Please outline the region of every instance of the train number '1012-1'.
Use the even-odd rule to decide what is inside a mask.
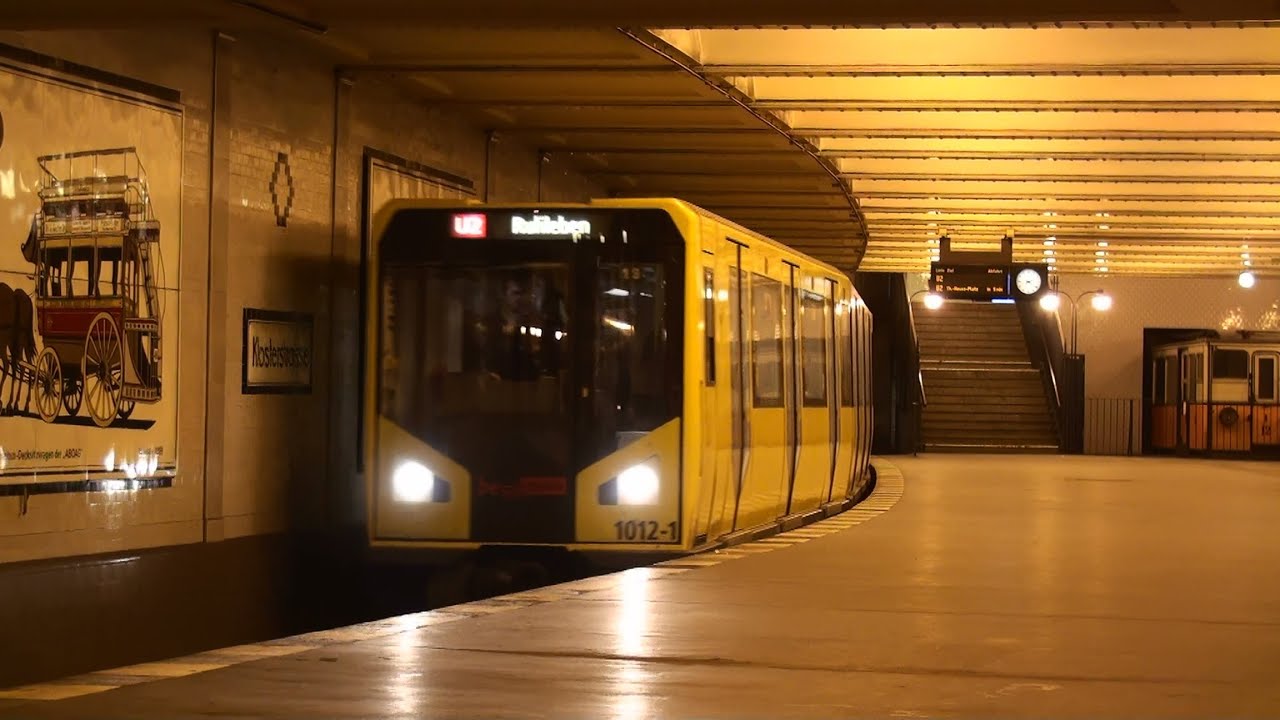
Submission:
[[[669,541],[676,539],[677,524],[674,520],[663,526],[658,521],[632,520],[614,522],[617,539],[629,541]]]

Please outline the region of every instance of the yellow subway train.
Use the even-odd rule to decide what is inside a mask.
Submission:
[[[840,511],[864,495],[871,481],[871,316],[846,274],[697,207],[676,199],[610,199],[581,204],[491,204],[398,200],[374,218],[367,270],[363,459],[369,545],[408,551],[471,551],[491,547],[560,549],[600,558],[684,554]]]

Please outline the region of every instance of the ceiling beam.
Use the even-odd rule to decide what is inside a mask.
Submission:
[[[1280,74],[1280,65],[1269,63],[1248,64],[1242,63],[1209,64],[1198,63],[1072,64],[1068,65],[1023,63],[1013,64],[946,65],[935,64],[905,65],[808,65],[804,64],[782,65],[734,65],[709,63],[700,66],[706,73],[728,77],[1039,77],[1079,77],[1206,76],[1264,76]]]
[[[1118,99],[1096,100],[986,100],[978,101],[942,99],[902,100],[843,98],[758,99],[752,103],[755,108],[773,111],[882,112],[1025,112],[1082,113],[1129,112],[1174,113],[1226,112],[1275,113],[1280,112],[1280,101],[1264,100],[1169,100],[1162,101]]]
[[[473,0],[469,2],[429,3],[377,0],[291,0],[287,5],[304,22],[356,28],[496,24],[527,28],[626,26],[654,27],[803,26],[938,27],[952,25],[1005,28],[1019,23],[1069,27],[1115,25],[1125,27],[1170,24],[1177,26],[1214,22],[1256,26],[1275,16],[1275,5],[1265,0],[1155,2],[1148,0],[1051,0],[1031,4],[983,3],[956,3],[949,0],[913,0],[909,2],[852,4],[839,0],[796,0],[758,3],[692,2],[685,0],[619,0],[588,4],[577,0]],[[6,3],[0,15],[0,27],[29,30],[66,28],[163,27],[215,15],[222,4],[189,0],[183,2],[64,0],[56,9],[41,3]],[[264,0],[252,4],[277,11],[287,4],[279,0]]]
[[[1280,146],[1275,153],[1217,153],[1175,152],[1059,151],[1042,152],[1022,151],[1006,151],[988,152],[984,151],[876,150],[819,150],[820,154],[826,157],[846,159],[923,160],[983,160],[1000,161],[1004,160],[1105,161],[1196,162],[1280,162]]]
[[[866,173],[849,171],[840,173],[842,177],[855,180],[915,181],[930,183],[945,182],[1018,183],[1036,182],[1051,183],[1081,182],[1086,183],[1117,184],[1142,183],[1159,184],[1199,184],[1280,185],[1280,176],[1218,176],[1198,175],[1176,176],[1086,175],[997,175],[914,173]]]
[[[1056,130],[1046,131],[1032,130],[986,129],[960,130],[949,128],[879,128],[853,129],[810,127],[801,127],[794,130],[797,135],[812,138],[868,139],[990,140],[1124,140],[1147,141],[1177,140],[1230,141],[1280,141],[1280,131],[1241,131],[1237,132],[1208,130],[1183,131],[1154,129],[1074,130]]]
[[[793,135],[789,126],[772,114],[758,112],[752,105],[752,98],[739,90],[714,81],[696,67],[696,61],[678,47],[653,32],[636,30],[619,27],[620,32],[645,48],[682,68],[692,76],[699,78],[709,87],[716,90],[737,106],[745,110],[789,140],[796,148],[810,156],[821,170],[831,178],[833,185],[842,192],[854,216],[853,223],[864,244],[867,237],[867,228],[856,197],[847,183],[841,181],[838,168],[832,163],[818,155],[812,144]]]
[[[675,74],[679,69],[668,65],[652,64],[584,64],[580,63],[550,64],[462,64],[452,64],[435,61],[422,63],[408,62],[390,63],[372,62],[341,65],[338,69],[344,72],[450,74],[483,74],[496,73],[508,75],[556,74],[590,74],[594,75],[625,74]]]
[[[955,201],[991,201],[1036,200],[1041,198],[1014,191],[973,193],[949,192],[858,191],[861,197],[873,199],[923,200],[936,201],[948,200]],[[1122,193],[1108,193],[1104,196],[1097,193],[1055,193],[1050,197],[1042,197],[1045,202],[1063,201],[1074,202],[1097,202],[1104,201],[1142,203],[1147,202],[1167,202],[1180,199],[1182,195],[1157,195]],[[1195,198],[1196,203],[1262,203],[1274,205],[1280,201],[1280,195],[1202,195]]]

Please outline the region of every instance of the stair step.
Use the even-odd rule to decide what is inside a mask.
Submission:
[[[931,384],[938,386],[957,386],[962,387],[1023,385],[1041,387],[1042,383],[1038,374],[1034,372],[1021,373],[1013,372],[967,371],[955,371],[943,374],[926,371],[922,372],[926,388]]]
[[[1002,437],[1053,436],[1053,422],[1047,418],[1025,418],[1000,420],[995,418],[981,420],[956,416],[956,418],[925,418],[920,425],[926,437],[936,434],[978,434],[985,437],[995,433]]]
[[[996,390],[1010,390],[1025,389],[1029,391],[1042,392],[1042,383],[1038,377],[1019,377],[1015,376],[1005,378],[975,377],[940,378],[924,375],[924,388],[945,388],[963,390],[985,389]]]
[[[1049,424],[1053,417],[1044,407],[1035,407],[1028,405],[1012,407],[993,405],[982,406],[972,405],[967,409],[960,405],[944,406],[930,405],[924,409],[924,421],[935,419],[955,421],[964,420],[974,423],[988,423],[988,421],[1001,421],[1001,423],[1010,423],[1023,420],[1044,421]]]
[[[1006,399],[977,397],[971,398],[963,398],[941,394],[930,395],[926,394],[927,404],[925,413],[936,412],[942,413],[963,412],[983,413],[987,412],[1017,414],[1033,412],[1043,412],[1048,415],[1046,404],[1042,398],[1022,397]]]
[[[985,452],[990,451],[981,448],[989,448],[993,451],[1040,451],[1054,453],[1058,452],[1059,445],[1053,441],[1010,441],[994,439],[948,439],[932,441],[925,440],[923,444],[926,450],[945,448],[955,452]]]
[[[933,415],[926,413],[922,419],[922,426],[927,429],[984,432],[988,430],[1011,431],[1029,430],[1052,432],[1053,428],[1052,419],[1046,415],[1030,415],[1010,417],[965,415]]]
[[[927,433],[923,434],[923,441],[926,445],[943,443],[950,444],[966,444],[975,445],[982,444],[1027,446],[1032,445],[1056,447],[1058,443],[1057,438],[1049,434],[1024,434],[1020,435],[987,433],[973,433],[969,434],[953,433]]]

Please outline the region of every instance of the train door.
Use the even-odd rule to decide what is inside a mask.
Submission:
[[[845,498],[853,472],[853,459],[856,454],[852,445],[854,438],[853,383],[854,379],[852,345],[852,308],[846,295],[841,294],[835,306],[835,341],[837,362],[838,402],[833,401],[834,411],[838,414],[835,469],[828,501]]]
[[[828,337],[829,322],[827,316],[829,300],[815,290],[802,289],[800,293],[800,312],[801,354],[799,360],[801,383],[800,409],[801,415],[800,463],[797,478],[795,510],[800,511],[810,510],[820,505],[829,490],[831,467],[831,436],[829,402],[831,392],[828,367],[831,342]],[[812,288],[821,287],[815,283]]]
[[[745,275],[742,265],[744,246],[731,240],[726,240],[730,254],[728,260],[729,288],[728,311],[730,369],[731,465],[732,492],[727,497],[733,500],[730,530],[738,527],[746,468],[749,462],[750,430],[747,420],[747,365],[745,351],[748,330],[744,311]]]
[[[827,318],[826,337],[826,359],[828,396],[827,401],[829,433],[827,445],[829,449],[829,469],[824,502],[829,502],[833,496],[839,457],[840,421],[840,381],[837,324],[838,320],[835,312],[837,287],[834,281],[828,278],[825,282],[827,289],[825,303],[825,313]]]
[[[730,323],[727,307],[729,292],[725,287],[730,269],[725,257],[736,252],[736,246],[720,246],[707,222],[703,235],[704,251],[701,272],[704,333],[704,374],[701,411],[702,440],[700,450],[702,491],[706,497],[701,514],[696,523],[695,540],[697,544],[722,536],[732,521],[733,504],[738,477],[734,458],[735,443],[730,411],[731,398],[727,389],[731,382],[727,364],[729,344],[724,333]]]
[[[1181,347],[1178,352],[1179,374],[1180,372],[1178,432],[1179,448],[1205,449],[1207,441],[1207,415],[1208,409],[1204,404],[1204,351],[1194,351]]]
[[[858,300],[856,314],[854,355],[858,368],[858,390],[855,402],[859,420],[857,425],[858,453],[855,459],[856,483],[852,492],[860,491],[869,479],[868,473],[874,428],[873,399],[873,354],[872,347],[874,319],[864,303]]]
[[[788,479],[785,467],[786,413],[785,409],[784,354],[785,297],[788,277],[786,266],[779,262],[772,262],[761,252],[744,253],[743,262],[747,287],[743,294],[743,312],[746,319],[745,365],[749,368],[744,399],[746,403],[749,453],[736,528],[753,527],[776,519],[785,512]]]
[[[796,479],[799,467],[799,441],[801,436],[798,398],[800,394],[798,363],[800,355],[800,335],[798,321],[798,292],[799,268],[791,263],[786,263],[788,281],[785,288],[786,304],[784,327],[784,384],[785,436],[786,488],[787,498],[784,516],[792,513],[794,503]]]
[[[1188,444],[1189,432],[1189,408],[1188,382],[1189,375],[1188,356],[1184,348],[1178,348],[1177,353],[1177,363],[1179,375],[1176,424],[1177,430],[1177,447],[1181,450],[1185,450]]]
[[[1273,351],[1261,351],[1253,353],[1252,382],[1253,410],[1253,443],[1259,445],[1280,445],[1280,353]]]

